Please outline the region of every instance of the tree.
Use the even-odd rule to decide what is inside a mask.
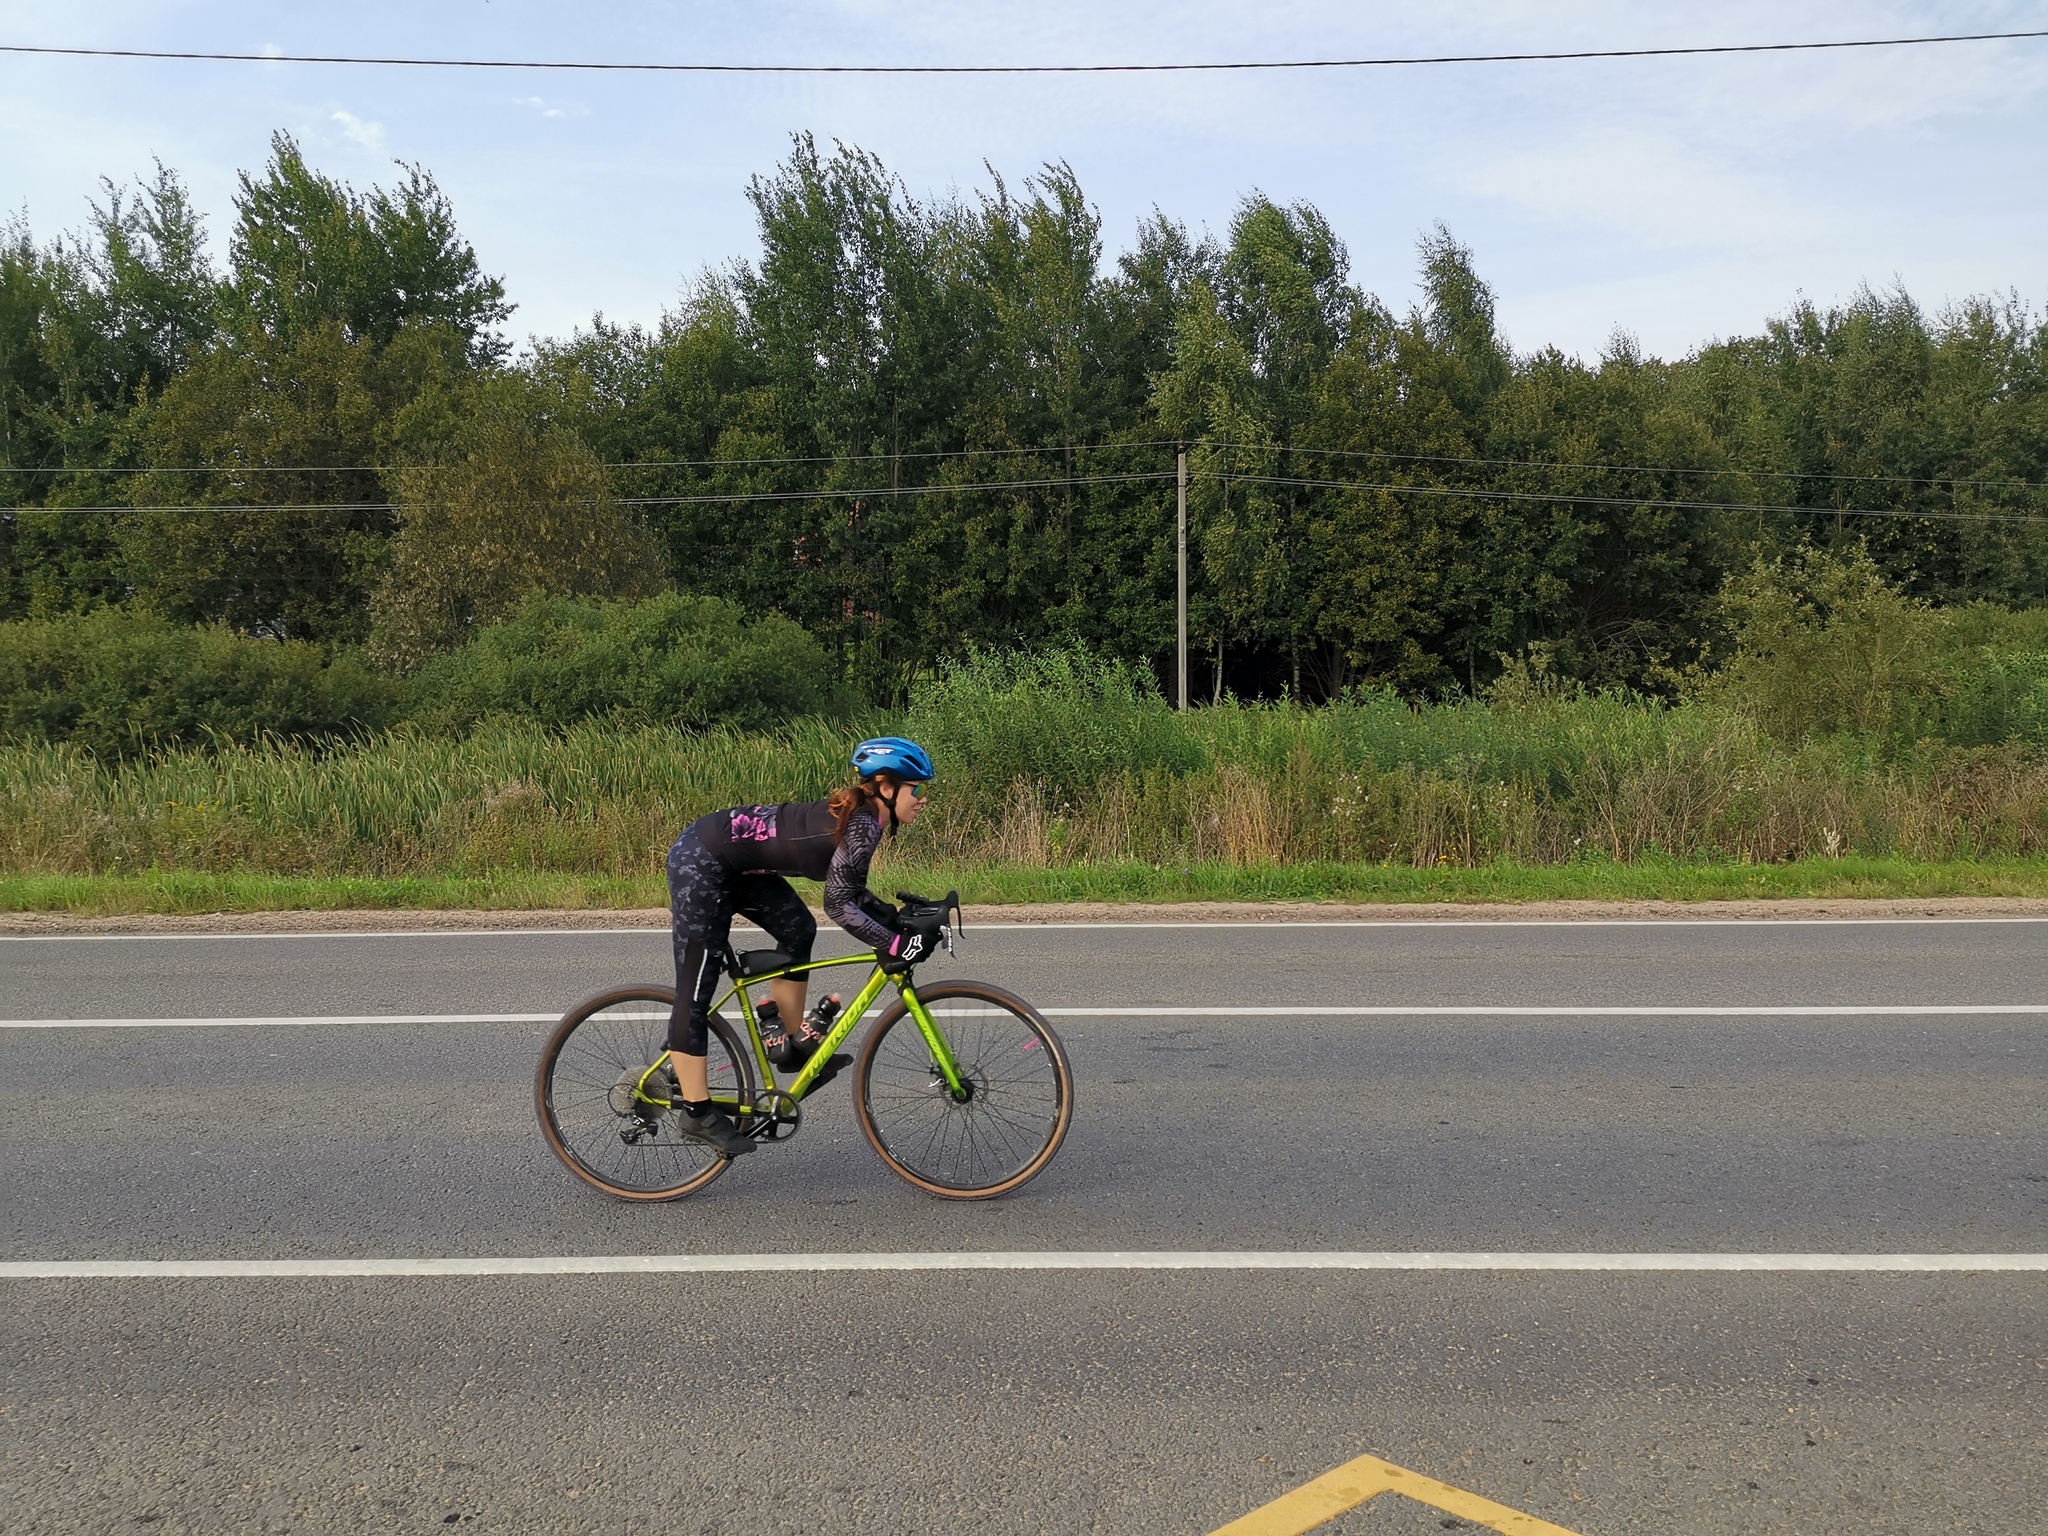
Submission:
[[[106,202],[94,204],[92,222],[98,240],[80,254],[91,284],[90,319],[99,340],[97,394],[106,401],[146,400],[157,395],[203,351],[216,334],[221,296],[220,283],[205,250],[203,224],[178,176],[158,161],[154,181],[139,183],[136,196],[109,180],[102,181]]]
[[[1348,284],[1348,256],[1318,211],[1304,203],[1286,209],[1256,195],[1241,203],[1215,273],[1215,285],[1199,284],[1181,316],[1173,368],[1160,379],[1154,402],[1162,422],[1177,436],[1202,439],[1190,463],[1201,484],[1203,568],[1215,586],[1218,615],[1226,631],[1213,637],[1220,658],[1224,641],[1286,656],[1285,687],[1301,696],[1304,649],[1317,641],[1319,624],[1312,595],[1323,582],[1316,558],[1333,551],[1329,539],[1311,539],[1319,495],[1295,482],[1308,478],[1292,456],[1315,409],[1315,385],[1355,323],[1367,318],[1363,296]]]
[[[1712,598],[1724,575],[1804,547],[1861,538],[1886,582],[1933,604],[2048,599],[2048,325],[2010,296],[1926,314],[1900,291],[1795,308],[1752,335],[1660,362],[1621,334],[1594,360],[1509,347],[1472,253],[1440,225],[1419,241],[1420,301],[1400,316],[1351,283],[1343,242],[1312,205],[1247,196],[1221,239],[1199,238],[1156,210],[1111,261],[1099,214],[1064,163],[966,195],[916,197],[872,154],[799,136],[783,162],[750,183],[760,257],[703,275],[657,326],[592,325],[511,365],[500,332],[508,307],[423,168],[361,193],[317,171],[284,134],[240,185],[226,282],[215,278],[183,189],[169,170],[99,197],[84,235],[39,245],[18,221],[0,243],[0,614],[51,613],[131,600],[260,635],[354,641],[407,591],[417,645],[445,645],[536,575],[525,533],[479,520],[520,500],[527,472],[550,508],[631,498],[679,587],[799,622],[871,696],[899,698],[948,653],[1073,641],[1165,669],[1173,643],[1173,444],[1192,447],[1196,636],[1218,659],[1209,687],[1318,699],[1363,679],[1417,691],[1484,688],[1505,656],[1539,647],[1566,679],[1664,689],[1725,641]],[[397,464],[471,480],[411,492],[405,578],[391,587]],[[570,582],[608,586],[608,557],[569,554]],[[623,525],[608,511],[583,532],[608,548]]]
[[[107,251],[100,290],[130,353],[177,374],[137,420],[137,457],[153,471],[130,486],[136,512],[118,533],[134,588],[168,615],[279,637],[360,641],[368,625],[366,604],[395,525],[381,468],[406,446],[407,414],[505,350],[492,328],[509,313],[498,280],[483,276],[433,178],[413,167],[395,192],[375,187],[366,197],[308,167],[295,141],[280,132],[262,178],[243,173],[217,333],[162,318],[195,313],[192,299],[211,278],[198,263],[196,229],[168,178],[140,215],[112,197],[100,216]]]
[[[145,461],[159,469],[135,478],[132,494],[139,509],[124,521],[120,535],[137,590],[164,613],[189,622],[220,622],[246,632],[276,637],[357,642],[367,630],[366,604],[395,524],[381,467],[406,446],[407,415],[458,389],[467,369],[462,336],[446,327],[408,328],[386,346],[350,337],[331,320],[282,338],[260,336],[217,347],[177,378],[141,424]]]
[[[213,334],[219,288],[204,252],[202,228],[177,177],[159,164],[154,181],[139,184],[134,193],[104,180],[105,202],[92,204],[91,239],[61,240],[39,251],[23,225],[13,226],[0,254],[0,444],[7,466],[36,472],[0,474],[0,505],[53,510],[19,512],[0,529],[0,614],[46,614],[89,608],[127,597],[131,583],[111,516],[70,510],[124,501],[124,479],[102,471],[132,467],[135,457],[134,418]]]
[[[374,186],[366,196],[311,169],[290,134],[273,135],[271,158],[261,179],[242,172],[231,251],[230,316],[237,326],[288,344],[307,330],[338,323],[349,340],[389,344],[407,324],[446,325],[462,336],[472,363],[489,363],[503,358],[508,346],[495,330],[511,313],[501,280],[482,274],[473,247],[460,237],[450,204],[428,171],[403,164],[404,179],[394,191]]]
[[[655,542],[612,502],[605,470],[586,445],[569,432],[538,417],[514,379],[481,389],[472,411],[437,457],[397,474],[401,524],[386,573],[373,602],[372,654],[406,671],[438,652],[462,645],[478,626],[504,621],[534,596],[647,597],[663,588],[666,572]]]
[[[16,618],[41,609],[67,607],[66,556],[77,539],[64,518],[21,510],[40,506],[65,463],[74,414],[91,407],[84,397],[81,358],[91,347],[83,300],[86,277],[69,251],[40,248],[18,218],[0,229],[0,453],[7,472],[0,476],[0,552],[5,555],[4,584],[0,584],[0,617]]]
[[[1282,441],[1290,440],[1308,410],[1314,382],[1341,345],[1364,298],[1348,282],[1348,254],[1318,210],[1304,202],[1285,209],[1256,194],[1239,205],[1221,267],[1217,292],[1221,309],[1243,344],[1265,405]]]

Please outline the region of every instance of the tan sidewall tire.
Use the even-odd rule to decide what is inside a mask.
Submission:
[[[1016,1190],[1040,1174],[1058,1152],[1071,1125],[1074,1106],[1074,1078],[1062,1042],[1036,1009],[1019,997],[989,983],[958,981],[917,989],[918,998],[928,1006],[950,999],[968,998],[998,1004],[1029,1020],[1041,1033],[1054,1057],[1061,1091],[1060,1115],[1044,1149],[1022,1170],[1000,1184],[981,1189],[963,1190],[935,1184],[908,1170],[890,1154],[869,1115],[866,1091],[869,1071],[880,1042],[910,1011],[900,997],[870,1028],[855,1063],[854,1104],[857,1121],[870,1146],[889,1169],[918,1188],[936,1196],[959,1200],[989,1199]]]
[[[692,1180],[670,1189],[653,1191],[627,1190],[600,1180],[568,1153],[557,1132],[550,1102],[550,1074],[562,1045],[580,1024],[591,1015],[623,1002],[644,1001],[674,1005],[675,989],[656,985],[618,988],[589,998],[567,1011],[551,1033],[537,1067],[535,1081],[535,1107],[544,1138],[551,1151],[579,1180],[613,1198],[634,1203],[658,1203],[680,1199],[705,1187],[729,1169],[734,1159],[722,1156]],[[710,1026],[737,1063],[746,1097],[751,1099],[755,1091],[751,1062],[730,1026],[718,1013],[710,1016]]]

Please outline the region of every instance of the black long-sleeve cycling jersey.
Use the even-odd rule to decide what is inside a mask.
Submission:
[[[721,863],[739,873],[772,873],[823,881],[826,916],[862,942],[879,948],[891,942],[895,932],[866,907],[868,871],[883,834],[879,820],[863,807],[848,818],[843,838],[835,842],[835,822],[827,801],[731,808],[702,817],[692,828],[702,846]]]

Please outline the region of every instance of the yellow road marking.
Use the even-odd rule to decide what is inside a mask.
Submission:
[[[1357,1458],[1216,1530],[1211,1536],[1298,1536],[1379,1495],[1390,1491],[1510,1536],[1575,1536],[1561,1527],[1368,1455]]]

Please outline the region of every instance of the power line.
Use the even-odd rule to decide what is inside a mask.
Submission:
[[[1978,522],[2048,523],[2048,517],[2017,513],[1915,511],[1639,498],[1402,484],[1197,470],[1190,476],[1227,485],[1238,483],[1503,502],[1839,517]],[[1162,470],[1021,480],[1002,480],[969,483],[611,498],[573,501],[567,505],[605,505],[644,508],[857,499],[884,499],[955,493],[1073,489],[1082,486],[1160,482],[1175,479],[1175,470]],[[70,514],[99,513],[215,513],[400,512],[404,506],[388,502],[268,504],[213,503],[135,507],[112,504],[104,506],[12,509]],[[564,503],[514,502],[501,505],[527,507]]]
[[[1289,71],[1522,62],[1552,62],[1869,49],[2048,38],[2047,30],[1816,41],[1531,52],[1167,63],[994,65],[867,65],[686,63],[361,56],[0,45],[0,54],[193,62],[290,63],[383,67],[572,71],[624,73],[859,75],[1045,75]]]
[[[828,489],[692,495],[668,497],[616,498],[614,504],[653,507],[698,504],[721,504],[812,500],[843,498],[873,498],[1022,489],[1060,489],[1077,486],[1171,480],[1176,476],[1173,470],[1120,473],[975,483],[880,487],[855,490]]]
[[[1338,450],[1274,444],[1244,444],[1212,440],[1211,446],[1243,451],[1478,466],[1649,473],[1675,475],[1742,475],[1756,478],[1917,485],[1949,485],[2037,491],[2048,488],[2044,483],[2021,480],[1995,480],[1948,476],[1875,475],[1826,472],[1805,472],[1732,466],[1723,468],[1570,462],[1410,454],[1369,450]]]
[[[144,505],[110,504],[63,506],[19,505],[0,508],[0,516],[11,517],[26,513],[65,515],[120,513],[138,514],[212,512],[217,513],[274,513],[395,512],[402,509],[398,502],[356,502],[261,503],[209,502]]]
[[[1823,507],[1735,502],[1690,501],[1411,485],[1213,472],[1205,476],[1226,483],[1245,483],[1327,489],[1375,491],[1414,496],[1467,498],[1476,500],[1658,509],[1914,520],[2048,523],[2048,517],[2019,513],[1981,513]]]
[[[1178,438],[1121,442],[1049,445],[1038,447],[981,448],[828,455],[744,458],[608,461],[598,466],[608,470],[777,466],[949,459],[991,458],[1072,453],[1102,453],[1125,449],[1175,446]],[[443,467],[432,465],[273,465],[229,464],[185,466],[0,466],[0,473],[93,475],[218,474],[227,476],[258,473],[402,473],[417,468]]]
[[[1177,438],[1084,444],[1054,444],[1037,447],[979,448],[857,454],[720,459],[642,460],[607,463],[603,467],[614,470],[675,468],[714,468],[771,465],[793,465],[989,458],[1078,453],[1101,453],[1128,449],[1176,446]]]
[[[562,502],[502,502],[498,505],[520,507],[569,505],[647,507],[843,499],[875,499],[966,492],[1051,489],[1056,490],[1079,486],[1173,480],[1174,470],[1110,473],[1032,479],[894,486],[589,499]],[[400,512],[405,505],[391,502],[331,502],[327,503],[207,503],[142,506],[111,504],[88,506],[0,508],[0,517],[30,511],[62,514],[113,513],[187,513],[203,511],[221,513]]]
[[[390,473],[402,466],[350,465],[269,465],[224,464],[192,466],[26,466],[0,465],[0,473],[23,474],[71,475],[232,474],[255,473]]]
[[[1714,467],[1553,461],[1336,449],[1207,440],[1207,446],[1245,452],[1484,467],[1504,467],[1689,476],[1740,475],[1761,479],[1965,487],[2038,491],[2048,488],[2048,483],[1953,476],[1925,476],[1808,472],[1740,466]],[[976,459],[1087,454],[1177,446],[1179,438],[1120,442],[858,454],[743,458],[607,461],[598,466],[610,471],[737,468]],[[236,464],[223,466],[0,466],[0,473],[54,476],[212,474],[225,476],[310,473],[399,473],[421,466]],[[71,510],[138,510],[130,507],[104,506]],[[23,506],[14,510],[63,510],[67,509]]]

